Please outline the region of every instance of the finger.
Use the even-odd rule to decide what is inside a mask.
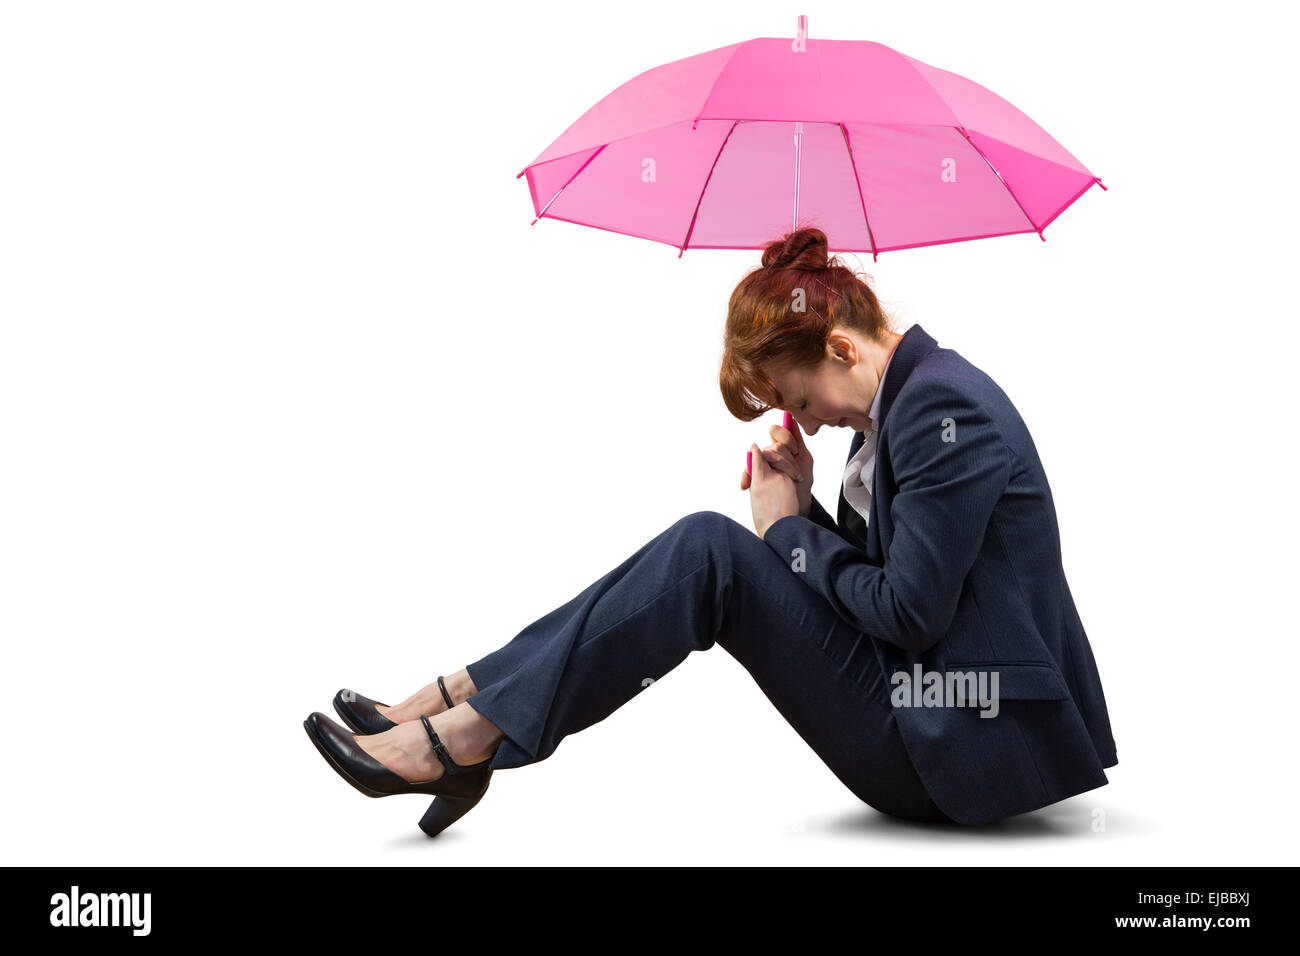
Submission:
[[[768,446],[768,450],[779,453],[782,459],[790,465],[795,471],[799,470],[800,453],[791,434],[780,426],[772,425],[771,429],[772,445]]]
[[[803,432],[796,422],[792,420],[790,429],[795,449],[797,456],[802,454],[806,449]]]
[[[765,461],[772,470],[782,473],[797,483],[802,483],[804,479],[793,465],[785,458],[779,454],[765,451],[763,456]]]
[[[797,443],[790,431],[784,427],[773,424],[769,430],[769,435],[777,445],[790,448],[792,456],[797,449]]]
[[[792,469],[797,470],[797,465],[792,451],[787,444],[776,443],[764,449],[765,456],[769,462],[774,465],[780,465],[782,461]]]
[[[802,458],[807,448],[803,443],[803,432],[796,420],[791,422],[789,428],[785,428],[780,425],[772,425],[771,432],[772,440],[788,448],[793,458]]]

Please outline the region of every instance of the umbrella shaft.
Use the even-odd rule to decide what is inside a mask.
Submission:
[[[794,178],[793,201],[792,232],[798,229],[798,212],[801,154],[801,141],[803,125],[802,121],[796,121],[794,137]]]

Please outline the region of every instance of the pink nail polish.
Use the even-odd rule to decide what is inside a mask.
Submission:
[[[752,477],[752,450],[747,453],[747,463],[746,470]]]

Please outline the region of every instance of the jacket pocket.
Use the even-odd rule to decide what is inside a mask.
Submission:
[[[951,661],[944,665],[945,674],[952,672],[975,673],[975,679],[991,689],[993,685],[993,673],[997,674],[997,698],[1016,699],[1069,699],[1070,692],[1061,674],[1053,664],[1042,662],[1020,661]]]

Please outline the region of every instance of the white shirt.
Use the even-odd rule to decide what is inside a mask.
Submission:
[[[843,492],[846,499],[869,526],[875,455],[878,431],[878,422],[882,401],[884,381],[897,348],[895,348],[882,373],[875,397],[868,414],[871,424],[870,430],[864,433],[863,444],[846,465],[843,480]]]

